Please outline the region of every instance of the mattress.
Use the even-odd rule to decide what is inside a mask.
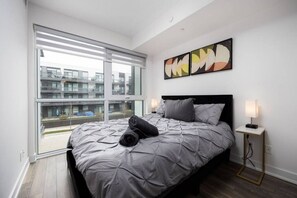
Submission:
[[[217,155],[229,148],[234,142],[234,135],[231,129],[225,122],[221,122],[216,126],[198,122],[185,122],[172,119],[163,118],[157,114],[148,114],[142,118],[155,126],[159,129],[159,136],[150,138],[142,139],[134,147],[124,147],[118,143],[120,136],[124,133],[128,126],[128,119],[111,120],[108,124],[102,122],[86,123],[77,127],[73,132],[70,138],[70,143],[73,148],[72,152],[75,159],[77,168],[82,174],[93,197],[156,197],[170,187],[178,184],[181,180],[200,168]]]

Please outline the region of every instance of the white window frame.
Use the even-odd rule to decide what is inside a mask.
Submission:
[[[104,102],[104,122],[108,122],[109,116],[109,105],[110,101],[142,101],[142,112],[144,115],[145,104],[146,106],[145,97],[145,88],[144,83],[145,79],[145,62],[143,62],[143,66],[141,66],[141,95],[112,95],[112,68],[111,64],[112,58],[111,53],[108,51],[110,50],[117,51],[128,54],[132,56],[137,56],[142,57],[145,61],[146,55],[141,53],[135,52],[125,49],[104,43],[77,36],[56,30],[37,25],[34,25],[35,39],[34,38],[35,43],[34,47],[35,51],[35,67],[36,75],[35,79],[36,91],[36,95],[35,99],[36,109],[35,118],[36,122],[36,129],[35,134],[37,137],[35,138],[36,142],[36,149],[37,153],[37,158],[44,157],[56,154],[61,152],[60,150],[48,153],[42,154],[38,153],[40,128],[41,119],[40,115],[41,107],[40,109],[41,103],[50,102],[69,102],[69,103],[78,101],[83,102]],[[60,99],[62,98],[57,99],[41,98],[40,85],[40,59],[39,61],[40,54],[40,50],[38,50],[36,38],[37,31],[45,30],[52,34],[57,34],[63,36],[67,35],[68,39],[69,38],[77,39],[83,42],[86,41],[89,43],[100,46],[107,49],[105,50],[106,56],[103,60],[103,70],[104,94],[104,98],[87,98],[89,99],[81,98],[75,98],[70,99],[66,98]],[[44,48],[47,50],[58,52],[49,48]],[[137,60],[134,64],[138,64]],[[62,153],[67,149],[63,149]],[[124,64],[120,61],[119,63]],[[73,55],[78,55],[74,53]],[[131,65],[136,67],[136,65]],[[100,51],[97,53],[101,53]]]

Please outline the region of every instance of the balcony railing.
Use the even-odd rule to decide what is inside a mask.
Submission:
[[[60,92],[61,91],[61,87],[57,87],[45,86],[41,86],[41,92],[46,93],[51,93]]]
[[[42,98],[53,99],[60,99],[61,97],[61,95],[59,94],[55,95],[51,94],[42,94],[41,96]]]
[[[90,91],[88,88],[70,88],[64,87],[64,92],[82,92],[86,93]]]
[[[104,90],[96,88],[91,90],[94,92],[97,93],[104,93]]]
[[[79,81],[86,82],[91,81],[91,78],[87,77],[79,76],[72,76],[64,75],[63,74],[62,79],[70,81]]]
[[[41,74],[40,74],[42,79],[61,79],[62,77],[62,76],[61,72],[54,73],[50,72],[41,72]]]
[[[117,91],[113,90],[112,93],[114,95],[125,95],[125,91]]]
[[[97,77],[97,76],[90,79],[93,81],[94,81],[102,83],[104,82],[104,78],[102,77]]]
[[[125,80],[123,79],[113,79],[112,83],[119,84],[124,84],[125,82]]]
[[[92,77],[80,76],[62,75],[62,73],[60,72],[55,73],[47,72],[41,72],[40,75],[41,80],[57,80],[61,81],[63,78],[63,80],[79,82],[93,82],[100,83],[100,84],[104,83],[104,78],[100,77]],[[116,83],[124,83],[124,81],[122,80],[117,80]]]
[[[61,89],[61,87],[57,87],[47,86],[41,86],[41,90],[47,90],[56,91],[60,91]]]

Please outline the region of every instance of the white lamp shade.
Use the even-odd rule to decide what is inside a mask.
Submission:
[[[151,99],[151,106],[153,109],[157,107],[158,103],[159,102],[155,99]]]
[[[255,100],[248,100],[247,102],[246,100],[245,107],[245,112],[247,117],[255,118],[258,117],[258,108],[257,101]]]

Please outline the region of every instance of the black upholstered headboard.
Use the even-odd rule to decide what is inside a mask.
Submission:
[[[161,99],[168,100],[166,99],[172,100],[185,99],[190,98],[194,98],[194,104],[206,104],[219,103],[223,103],[226,105],[225,106],[221,115],[220,120],[225,122],[228,123],[232,130],[233,128],[233,95],[165,95],[161,97],[163,98]]]

